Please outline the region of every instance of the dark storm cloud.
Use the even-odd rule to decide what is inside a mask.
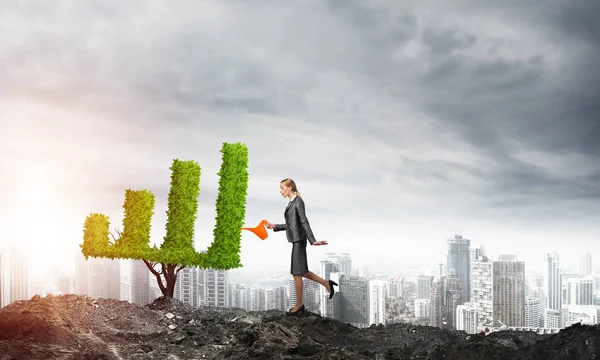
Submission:
[[[596,155],[600,154],[600,101],[600,52],[600,23],[596,17],[600,12],[600,3],[593,1],[573,1],[556,13],[551,24],[556,31],[562,33],[566,40],[571,42],[574,49],[579,49],[576,59],[567,73],[567,83],[561,90],[567,100],[562,105],[566,106],[562,115],[566,123],[570,123],[571,128],[576,131],[578,136],[574,143],[579,151]]]
[[[329,183],[344,181],[347,185],[371,187],[391,168],[397,179],[410,192],[409,177],[421,180],[426,193],[462,193],[466,187],[474,189],[493,206],[504,204],[498,197],[507,196],[512,204],[530,202],[542,204],[549,198],[598,200],[598,165],[587,158],[580,163],[591,171],[569,175],[569,165],[548,169],[520,158],[519,151],[532,150],[567,155],[573,152],[599,156],[598,85],[598,23],[592,14],[600,10],[595,2],[539,1],[516,5],[497,1],[430,2],[433,17],[423,18],[424,5],[387,1],[316,1],[275,5],[267,2],[216,2],[227,15],[214,22],[223,24],[203,26],[211,18],[202,16],[203,6],[186,3],[179,9],[162,9],[153,3],[123,4],[72,2],[68,11],[47,3],[7,3],[18,19],[6,26],[16,35],[0,52],[5,81],[0,82],[0,93],[7,96],[26,95],[71,107],[83,107],[110,115],[113,121],[137,122],[167,131],[171,127],[198,124],[227,127],[243,136],[244,115],[253,114],[295,118],[294,129],[308,142],[311,130],[300,123],[335,125],[341,137],[354,134],[355,151],[374,151],[359,142],[381,142],[393,150],[380,156],[389,159],[379,174],[349,164],[347,173],[338,165],[341,156],[323,151],[318,164],[305,160],[293,165],[301,176]],[[498,41],[492,19],[498,17],[502,23],[529,28],[518,38]],[[121,173],[122,177],[136,178],[166,197],[168,182],[154,181],[155,175],[134,171]],[[256,165],[264,174],[289,170],[278,165]],[[469,163],[459,157],[470,152],[490,161]],[[444,160],[421,159],[422,151],[430,148]],[[415,122],[415,127],[396,128],[394,123]],[[124,182],[117,181],[115,191],[122,193]],[[398,147],[410,142],[409,150],[398,151]],[[412,121],[410,111],[424,115]],[[196,11],[200,19],[185,16]],[[282,129],[291,121],[270,128]],[[420,127],[420,121],[429,123],[430,128]],[[306,100],[313,91],[316,101]],[[452,161],[443,153],[455,154]],[[134,22],[141,15],[144,22]]]
[[[7,21],[4,29],[7,37],[12,27],[12,41],[0,46],[1,71],[7,75],[0,84],[0,93],[11,97],[17,92],[37,94],[38,98],[70,106],[105,107],[107,112],[117,107],[116,111],[134,112],[149,106],[156,110],[143,118],[155,117],[154,121],[165,122],[157,115],[170,107],[193,109],[206,108],[216,112],[270,114],[301,110],[303,105],[303,92],[308,86],[307,77],[296,77],[274,69],[273,64],[247,52],[252,43],[243,39],[233,30],[212,36],[192,22],[178,19],[178,12],[161,15],[156,3],[150,2],[139,7],[113,4],[83,4],[74,2],[62,2],[62,6],[37,3],[4,4],[15,13],[5,12]],[[202,11],[202,8],[187,3],[182,11]],[[146,20],[137,27],[131,20],[143,14]],[[19,32],[19,27],[30,28],[29,32]],[[57,81],[49,81],[43,77],[50,76]],[[180,20],[182,27],[172,27]],[[178,121],[171,115],[168,121]]]
[[[216,39],[205,39],[201,32],[189,35],[175,35],[171,43],[159,49],[150,49],[156,57],[160,57],[160,62],[153,62],[154,76],[148,78],[144,72],[131,80],[138,94],[151,102],[165,102],[176,106],[190,108],[201,106],[215,111],[272,114],[293,110],[301,103],[297,89],[303,86],[300,82],[289,82],[279,77],[273,70],[268,68],[268,64],[244,55],[235,53],[234,49],[223,49],[215,43]],[[280,85],[283,80],[287,86]],[[178,64],[174,66],[166,64]]]
[[[558,140],[567,133],[574,132],[577,136],[597,130],[582,112],[594,112],[598,103],[592,95],[599,90],[590,88],[591,81],[585,81],[586,77],[596,79],[599,67],[593,66],[600,52],[598,45],[598,23],[592,14],[598,13],[598,5],[593,2],[532,2],[525,6],[512,6],[504,3],[480,4],[488,15],[503,14],[505,22],[529,20],[529,24],[558,42],[553,44],[563,51],[579,50],[557,74],[550,73],[546,66],[544,53],[518,54],[512,59],[490,56],[480,59],[455,51],[469,48],[479,42],[477,33],[471,33],[458,21],[451,27],[437,24],[418,24],[413,20],[405,23],[414,25],[405,27],[404,36],[398,36],[397,18],[411,19],[413,9],[395,9],[401,6],[387,2],[377,2],[379,7],[361,2],[329,2],[339,8],[338,15],[344,17],[356,30],[357,36],[361,36],[366,46],[385,62],[380,63],[384,67],[374,67],[379,72],[369,80],[379,85],[388,86],[385,90],[398,95],[407,95],[401,81],[409,76],[418,82],[409,86],[415,95],[412,99],[426,106],[442,121],[451,121],[463,129],[475,127],[491,138],[506,135],[526,138],[548,127],[550,136]],[[429,66],[428,71],[417,77],[418,71],[405,68],[389,57],[398,39],[405,41],[411,38],[417,25],[423,29],[419,39],[429,50],[423,59]],[[493,130],[500,122],[508,123],[508,134]],[[570,126],[560,129],[566,117],[575,120]],[[578,46],[568,43],[577,39],[585,41],[586,46]],[[457,2],[457,8],[472,6],[474,2]],[[523,42],[532,44],[532,48],[536,48],[535,40],[524,36]],[[478,141],[477,136],[464,136],[471,141]],[[576,141],[568,140],[570,146],[578,146]],[[547,119],[547,114],[555,114],[552,120]],[[560,28],[560,37],[555,35]],[[547,90],[548,85],[555,87]]]
[[[456,136],[456,141],[469,144],[474,152],[482,153],[499,166],[462,168],[468,176],[479,180],[481,194],[489,199],[489,206],[503,206],[502,198],[511,199],[509,203],[518,209],[520,204],[543,204],[554,198],[564,206],[571,201],[597,202],[600,198],[600,185],[595,171],[572,176],[557,169],[550,170],[522,160],[515,155],[519,150],[531,149],[560,154],[581,153],[599,157],[600,147],[600,112],[599,83],[599,23],[593,14],[600,13],[599,4],[592,2],[531,2],[524,6],[513,6],[503,3],[481,4],[481,15],[500,15],[505,22],[526,22],[533,30],[513,40],[532,45],[529,51],[511,56],[489,53],[484,56],[474,56],[474,46],[485,45],[501,50],[505,44],[493,42],[457,21],[450,25],[430,23],[404,22],[421,28],[420,41],[426,50],[413,64],[392,57],[393,53],[415,34],[410,26],[405,27],[404,36],[398,36],[398,31],[382,30],[381,23],[390,25],[390,18],[411,19],[412,9],[394,11],[397,6],[383,1],[378,10],[361,2],[331,2],[342,10],[338,13],[360,30],[356,32],[378,60],[377,66],[363,69],[367,83],[400,101],[408,98],[425,110],[439,125]],[[449,175],[458,171],[457,164],[414,160],[398,164],[398,180],[408,173],[426,179],[440,188],[460,188],[460,182]],[[544,54],[544,47],[527,37],[536,31],[544,34],[543,40],[557,48],[566,61],[557,69],[552,67],[552,54]],[[396,134],[382,131],[377,138],[392,144],[398,141]],[[480,3],[458,2],[457,8],[472,6],[478,7]],[[584,166],[599,169],[592,156]],[[418,62],[427,64],[425,71],[421,71]],[[364,21],[358,21],[363,13]]]

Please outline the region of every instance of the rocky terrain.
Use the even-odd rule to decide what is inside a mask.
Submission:
[[[600,359],[600,327],[576,325],[552,335],[539,335],[529,332],[496,332],[485,336],[405,324],[381,325],[362,330],[331,319],[308,313],[300,317],[289,317],[279,311],[248,312],[241,309],[226,309],[204,308],[192,310],[178,301],[161,298],[144,307],[122,301],[99,299],[73,295],[41,297],[37,296],[28,301],[16,302],[0,310],[0,360],[27,359],[88,359],[92,360],[143,359],[397,359],[488,359]]]

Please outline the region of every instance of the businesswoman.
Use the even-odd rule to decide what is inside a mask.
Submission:
[[[286,314],[291,315],[303,314],[305,308],[302,297],[303,289],[303,282],[302,277],[312,280],[324,286],[330,294],[329,299],[333,297],[335,290],[333,286],[338,284],[331,280],[326,280],[320,277],[308,269],[306,249],[307,241],[312,245],[317,246],[329,244],[324,240],[316,241],[311,229],[305,213],[305,204],[298,191],[295,183],[292,179],[286,178],[280,182],[280,192],[282,196],[290,199],[290,200],[284,212],[285,224],[274,224],[267,222],[266,227],[274,231],[280,231],[285,230],[288,241],[292,243],[291,264],[291,274],[293,275],[296,292],[296,305]]]

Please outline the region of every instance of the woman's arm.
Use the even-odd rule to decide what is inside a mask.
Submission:
[[[305,207],[304,202],[301,198],[297,198],[296,202],[298,203],[297,207],[297,211],[299,218],[301,224],[307,236],[308,240],[312,246],[315,242],[317,242],[310,227],[310,225],[305,213]]]
[[[286,224],[273,224],[267,221],[266,221],[265,225],[267,229],[271,229],[274,231],[279,231],[286,230]]]

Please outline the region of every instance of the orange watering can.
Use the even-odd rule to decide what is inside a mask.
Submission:
[[[257,235],[257,236],[263,240],[265,240],[268,236],[265,226],[266,220],[262,220],[257,226],[253,228],[244,227],[240,228],[243,230],[247,230],[251,231]]]

